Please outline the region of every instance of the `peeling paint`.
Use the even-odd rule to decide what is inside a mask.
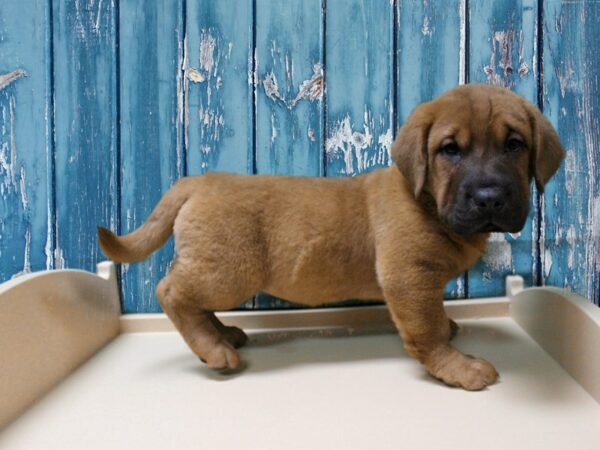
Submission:
[[[565,189],[569,195],[573,195],[575,191],[577,172],[576,157],[575,152],[571,149],[567,149],[564,162],[565,168]]]
[[[288,105],[288,109],[292,109],[300,100],[305,99],[310,101],[321,100],[324,89],[324,77],[322,65],[318,63],[313,66],[313,74],[311,78],[301,83],[298,94],[296,96]]]
[[[568,229],[566,235],[567,242],[569,250],[568,249],[567,265],[570,269],[574,269],[575,249],[577,244],[576,239],[576,230],[573,224]]]
[[[348,175],[356,174],[358,170],[366,168],[364,161],[364,156],[362,151],[371,145],[373,138],[367,123],[364,124],[364,132],[360,133],[352,130],[351,119],[349,114],[337,123],[331,136],[326,139],[326,151],[328,155],[332,156],[336,153],[340,152],[343,156],[345,167],[344,173]],[[358,167],[354,167],[354,159],[356,159]]]
[[[21,202],[23,210],[26,210],[28,206],[28,202],[26,189],[25,180],[25,168],[21,165],[20,172],[20,190]]]
[[[433,35],[433,31],[430,27],[430,20],[431,20],[429,16],[424,16],[421,31],[421,33],[425,36],[431,37]]]
[[[204,75],[197,70],[193,68],[188,68],[186,71],[187,78],[191,81],[195,83],[201,83],[205,81],[206,79]]]
[[[15,104],[14,97],[11,96],[9,101],[8,116],[9,118],[3,117],[3,125],[8,119],[9,127],[9,137],[8,142],[4,141],[0,147],[0,173],[4,173],[3,181],[0,184],[0,195],[3,195],[8,192],[17,192],[18,189],[16,172],[17,166],[17,162],[15,136],[15,129],[14,131],[15,119],[14,112]],[[3,107],[3,116],[7,113]],[[3,134],[7,132],[3,129]]]
[[[460,0],[459,13],[460,26],[459,35],[460,42],[459,43],[459,84],[466,84],[466,68],[467,64],[466,47],[466,31],[467,11],[467,7],[466,0]]]
[[[31,273],[31,232],[30,227],[31,226],[27,225],[24,236],[25,242],[24,256],[23,263],[23,270],[15,274],[10,278],[13,279],[26,274]]]
[[[203,30],[201,35],[200,44],[200,64],[204,71],[208,74],[210,74],[213,67],[214,60],[213,59],[216,42],[215,38],[211,34],[205,30]]]
[[[279,87],[276,76],[272,71],[265,75],[265,77],[262,82],[265,93],[269,99],[275,102],[281,102],[286,103],[279,91]]]
[[[0,75],[0,90],[2,90],[19,78],[28,76],[27,75],[27,74],[24,70],[20,69],[18,69],[14,71],[6,74]]]
[[[546,248],[543,255],[543,263],[545,278],[548,278],[550,274],[552,267],[553,262],[551,252]]]
[[[393,141],[393,133],[391,127],[377,136],[377,151],[366,152],[366,149],[371,148],[375,140],[372,130],[376,128],[373,118],[369,112],[365,110],[363,118],[363,132],[353,130],[350,116],[346,115],[343,119],[337,121],[330,132],[325,145],[327,156],[329,159],[343,158],[344,162],[344,166],[342,173],[349,175],[355,175],[371,167],[378,165],[384,165],[390,161],[391,146]],[[380,118],[380,126],[383,119]]]
[[[507,30],[503,31],[495,31],[492,36],[491,40],[492,46],[492,52],[490,58],[490,64],[482,69],[486,75],[488,82],[492,84],[507,87],[511,84],[510,79],[513,72],[512,62],[513,58],[514,36],[514,30]],[[500,54],[500,58],[497,64],[496,64],[498,51]],[[502,73],[497,73],[496,65],[500,68]]]
[[[324,78],[322,65],[318,63],[313,66],[313,74],[311,78],[301,83],[297,95],[291,100],[287,99],[281,94],[277,78],[273,71],[268,72],[265,76],[262,82],[265,93],[269,99],[276,103],[282,103],[288,110],[292,110],[301,100],[305,100],[312,101],[321,100],[324,92]],[[290,82],[293,69],[293,63],[291,60],[288,64],[286,61],[286,83]],[[291,89],[288,85],[288,91]]]
[[[391,150],[393,142],[393,137],[394,139],[392,128],[390,127],[385,133],[380,135],[378,139],[378,143],[380,147],[380,148],[385,149],[386,152],[388,156],[388,161],[391,161]]]
[[[512,266],[512,248],[510,244],[506,239],[504,233],[492,233],[487,243],[487,249],[486,253],[483,257],[483,261],[493,270],[510,269]]]

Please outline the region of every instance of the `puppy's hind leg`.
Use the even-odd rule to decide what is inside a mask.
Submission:
[[[213,312],[202,309],[203,301],[202,293],[197,286],[192,287],[188,277],[183,276],[175,269],[161,280],[157,288],[157,295],[162,308],[178,330],[192,351],[211,368],[221,370],[238,368],[241,362],[238,352],[234,349],[234,344],[240,342],[242,338],[230,341],[222,334],[216,324],[217,320]]]

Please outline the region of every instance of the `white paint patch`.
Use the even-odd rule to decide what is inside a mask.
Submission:
[[[514,30],[505,30],[503,31],[495,31],[491,40],[492,46],[492,50],[490,58],[490,64],[483,69],[489,83],[506,87],[510,87],[510,80],[513,70],[512,66],[514,39]],[[501,54],[497,65],[501,70],[500,74],[497,72],[496,67],[497,53]]]
[[[389,161],[391,161],[391,149],[393,142],[393,132],[391,126],[385,133],[380,135],[378,139],[378,143],[380,147],[380,149],[384,151],[387,155]]]
[[[384,126],[387,120],[382,116],[376,121],[366,109],[363,116],[363,132],[354,129],[349,114],[335,123],[326,140],[326,148],[327,157],[331,159],[343,159],[344,163],[342,173],[349,175],[355,175],[377,165],[383,165],[390,162],[390,155],[393,138],[393,133],[391,127],[377,136],[373,136],[373,130],[380,126]],[[376,141],[378,146],[373,148]]]
[[[277,134],[277,129],[275,115],[273,112],[271,115],[271,143],[274,143],[275,139],[276,140],[278,133]]]
[[[570,269],[574,269],[575,248],[576,244],[576,230],[574,225],[570,225],[568,229],[566,235],[568,247],[568,257],[567,264]]]
[[[429,16],[425,16],[423,20],[422,28],[421,31],[424,36],[426,36],[431,37],[433,33],[432,29],[430,27],[430,18]]]
[[[298,94],[296,96],[287,106],[291,110],[300,100],[305,99],[310,101],[321,100],[323,95],[324,87],[324,77],[322,64],[318,63],[313,66],[313,74],[311,78],[301,83]]]
[[[0,174],[4,172],[3,180],[0,184],[0,195],[3,195],[8,192],[17,192],[18,188],[17,184],[16,169],[17,165],[16,148],[14,124],[15,123],[14,110],[15,104],[13,95],[11,96],[9,102],[9,111],[8,115],[9,131],[9,137],[8,142],[3,141],[0,147]],[[2,111],[3,115],[3,125],[2,133],[5,134],[6,132],[4,125],[7,121],[5,107]]]
[[[62,269],[66,268],[66,263],[64,257],[64,253],[62,249],[61,250],[58,246],[55,250],[56,269]]]
[[[486,253],[483,257],[483,261],[493,270],[508,269],[512,268],[512,249],[509,242],[506,239],[504,233],[492,233],[487,243],[487,249]]]
[[[31,264],[30,260],[31,246],[31,233],[29,225],[28,225],[25,232],[25,244],[24,255],[23,270],[13,275],[11,279],[30,273],[31,273]]]
[[[550,274],[553,262],[551,252],[546,248],[544,252],[543,259],[543,266],[544,270],[545,278],[548,278]]]
[[[307,135],[309,139],[311,142],[315,142],[316,138],[315,135],[315,131],[309,124],[307,131]]]
[[[25,168],[21,165],[20,172],[20,193],[22,206],[23,210],[26,210],[28,205],[28,201],[26,189],[25,178]]]
[[[565,161],[565,189],[567,190],[568,194],[572,196],[574,193],[576,185],[576,178],[577,174],[576,157],[575,153],[572,149],[566,150]]]
[[[466,31],[467,9],[466,0],[460,0],[459,11],[460,28],[459,33],[460,37],[459,48],[459,84],[466,84],[466,74],[465,70],[466,66]]]
[[[315,64],[313,67],[313,74],[311,78],[301,83],[297,95],[292,99],[287,99],[282,95],[277,78],[273,71],[266,74],[262,82],[265,93],[269,99],[276,103],[281,102],[287,109],[291,110],[302,100],[314,101],[322,99],[324,88],[324,78],[322,64]],[[286,62],[286,80],[290,82],[293,69],[293,62]]]
[[[559,80],[560,89],[562,98],[564,98],[566,94],[566,90],[569,85],[573,82],[573,78],[575,74],[575,72],[572,67],[566,67],[558,65],[556,69],[556,75]]]
[[[333,156],[340,153],[344,159],[345,167],[343,173],[350,175],[356,174],[359,171],[366,168],[363,150],[371,146],[373,138],[368,124],[366,120],[363,127],[364,132],[353,131],[350,116],[346,115],[334,128],[333,133],[326,139],[326,151],[328,155]],[[354,167],[354,158],[357,162],[357,167]]]
[[[9,73],[0,75],[0,90],[2,90],[19,78],[27,76],[27,74],[24,70],[18,69],[14,71]]]
[[[275,102],[280,101],[286,103],[281,94],[279,90],[277,79],[274,73],[272,71],[266,74],[264,79],[262,83],[266,94],[268,98]]]
[[[591,228],[592,236],[596,239],[600,239],[600,196],[594,196],[592,202],[592,211],[590,212],[592,219]]]
[[[200,64],[203,70],[206,71],[209,76],[212,69],[214,60],[213,59],[216,42],[215,38],[211,34],[205,30],[202,30],[200,44]]]
[[[205,81],[206,79],[204,75],[197,70],[193,68],[188,68],[186,71],[187,78],[191,81],[195,83],[201,83]]]

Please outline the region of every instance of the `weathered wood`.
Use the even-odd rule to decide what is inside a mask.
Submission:
[[[53,28],[55,83],[55,140],[56,200],[57,266],[93,270],[96,263],[104,258],[97,244],[96,226],[100,224],[118,230],[117,118],[116,35],[116,13],[114,1],[88,0],[60,0],[53,3]]]
[[[253,87],[253,2],[249,0],[202,0],[187,3],[186,28],[186,85],[185,116],[187,143],[187,162],[189,175],[200,174],[209,170],[245,173],[253,173],[253,118],[254,110]]]
[[[424,0],[402,0],[397,3],[398,28],[397,37],[397,81],[396,86],[397,122],[396,127],[400,126],[416,106],[423,102],[431,100],[447,90],[463,82],[465,40],[464,2],[460,0],[447,1],[443,0],[430,1]],[[465,277],[461,276],[447,285],[445,292],[446,298],[461,298],[465,296]]]
[[[49,18],[48,1],[37,0],[28,3],[26,9],[21,2],[0,2],[0,282],[27,272],[53,268],[52,176],[52,149],[51,145],[52,121],[50,72]]]
[[[394,104],[393,93],[394,75],[393,67],[394,15],[392,3],[388,0],[328,0],[326,6],[326,44],[327,115],[326,119],[327,133],[325,145],[327,176],[354,176],[389,164],[389,154],[394,132],[393,118]]]
[[[557,128],[566,152],[566,158],[558,175],[546,186],[543,205],[544,209],[543,234],[541,238],[543,279],[546,284],[566,287],[600,304],[598,281],[598,237],[600,233],[599,157],[600,141],[600,54],[597,49],[600,38],[600,2],[569,2],[554,0],[547,0],[544,5],[543,35],[544,39],[543,58],[543,105],[545,113]]]
[[[121,233],[127,233],[140,226],[147,218],[161,197],[177,178],[183,175],[184,166],[182,125],[183,91],[183,34],[184,30],[182,1],[164,2],[147,2],[143,0],[120,2],[119,12],[120,108],[120,185],[121,203],[120,207]],[[171,241],[143,262],[122,266],[122,303],[125,312],[152,312],[160,310],[155,294],[156,286],[165,273],[173,256],[173,246]]]
[[[322,125],[323,65],[323,48],[322,9],[321,0],[296,0],[285,2],[274,2],[270,0],[256,0],[256,7],[256,172],[263,174],[307,175],[314,176],[323,175],[322,141],[323,137]]]
[[[536,52],[537,0],[524,0],[516,2],[507,0],[491,2],[469,2],[468,81],[475,83],[488,83],[508,87],[534,103],[537,103],[537,56]],[[468,297],[475,297],[504,295],[504,279],[506,275],[516,273],[523,276],[527,285],[535,285],[535,276],[538,258],[537,243],[537,194],[532,187],[532,202],[534,206],[530,211],[529,218],[523,230],[516,234],[494,233],[488,243],[486,256],[468,273]]]

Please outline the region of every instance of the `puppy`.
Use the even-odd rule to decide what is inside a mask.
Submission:
[[[462,354],[448,343],[455,326],[446,316],[443,306],[443,291],[447,282],[471,267],[483,255],[489,232],[517,232],[525,225],[529,207],[530,183],[533,178],[540,192],[562,162],[563,151],[556,132],[536,107],[508,90],[486,85],[467,85],[453,89],[433,101],[419,106],[402,126],[392,148],[393,166],[352,178],[318,178],[213,174],[180,179],[162,198],[146,222],[131,234],[119,237],[99,227],[99,242],[104,253],[116,262],[129,262],[144,259],[174,234],[178,256],[167,276],[161,280],[157,288],[158,301],[194,353],[214,369],[235,369],[241,362],[236,348],[247,340],[243,330],[222,325],[212,311],[232,308],[260,291],[311,306],[348,299],[384,299],[408,353],[421,362],[431,375],[451,385],[477,391],[496,381],[497,372],[490,362]]]

